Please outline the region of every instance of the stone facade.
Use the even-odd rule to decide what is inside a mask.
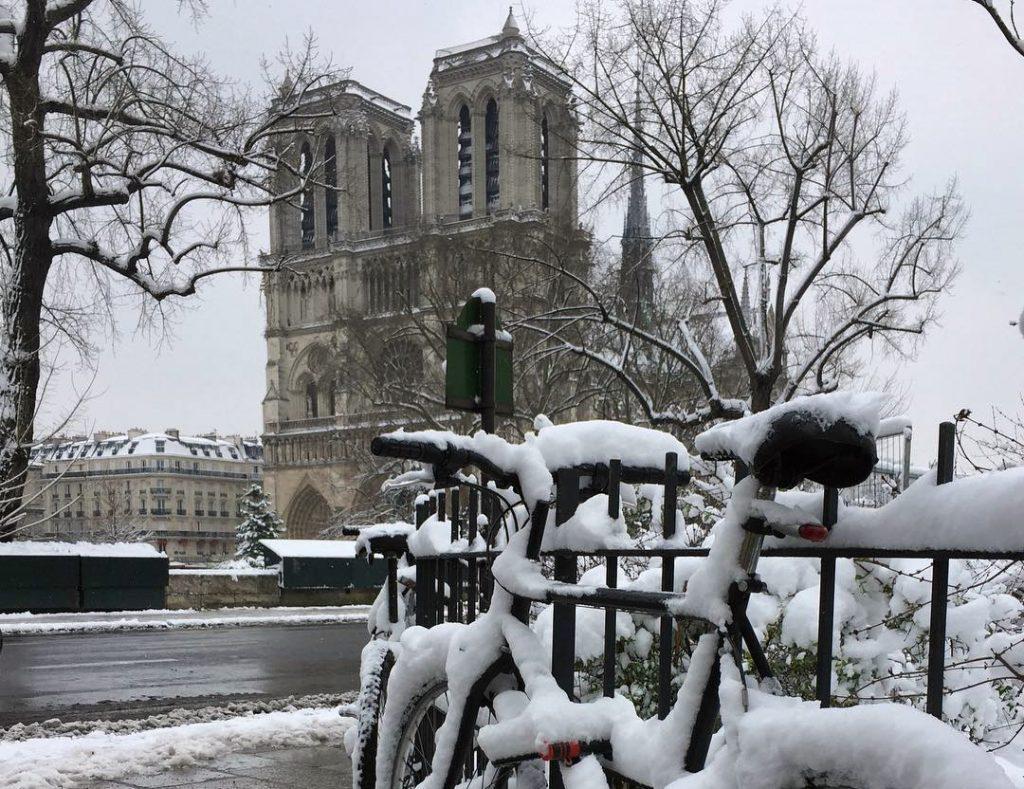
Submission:
[[[289,537],[316,537],[334,512],[351,506],[360,493],[368,440],[385,427],[418,423],[416,416],[396,409],[380,391],[403,384],[413,388],[431,370],[440,369],[439,347],[423,341],[427,330],[402,338],[401,327],[452,320],[436,306],[454,292],[464,298],[478,285],[490,285],[503,295],[514,289],[508,274],[478,249],[498,244],[523,254],[558,241],[581,239],[576,213],[575,123],[568,84],[522,38],[511,13],[499,34],[470,44],[438,50],[418,114],[423,149],[416,143],[410,109],[349,79],[303,97],[310,111],[328,116],[316,134],[279,135],[285,155],[294,157],[294,167],[278,174],[279,187],[301,192],[296,204],[279,204],[270,211],[271,249],[264,262],[278,269],[265,275],[267,388],[263,403],[266,488],[284,517]],[[296,174],[309,173],[316,183],[304,189]]]
[[[262,448],[256,439],[181,436],[176,429],[157,434],[133,429],[124,434],[96,433],[91,438],[73,437],[33,448],[25,496],[27,529],[18,535],[34,539],[122,541],[145,540],[166,553],[172,562],[216,562],[235,556],[235,530],[240,518],[238,499],[253,483],[262,482]]]

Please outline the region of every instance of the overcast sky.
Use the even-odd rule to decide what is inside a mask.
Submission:
[[[802,8],[824,45],[876,72],[883,87],[896,87],[908,117],[911,140],[902,162],[914,192],[930,191],[955,174],[972,215],[960,250],[964,273],[941,302],[942,326],[931,332],[915,362],[899,367],[899,379],[909,392],[909,412],[915,423],[915,458],[922,463],[933,455],[937,423],[964,406],[981,412],[994,405],[1018,411],[1024,375],[1024,339],[1010,324],[1024,309],[1024,263],[1021,251],[1024,199],[1024,59],[1014,54],[979,8],[967,0],[808,0]],[[50,422],[73,405],[77,393],[92,384],[75,424],[82,429],[179,426],[183,431],[260,432],[265,378],[264,315],[257,281],[227,276],[208,282],[166,336],[136,335],[137,315],[128,308],[119,317],[121,336],[105,344],[93,372],[79,370],[63,377],[45,416]],[[497,33],[503,23],[508,3],[479,0],[209,0],[209,16],[196,27],[178,14],[176,2],[145,3],[153,24],[184,51],[205,52],[215,69],[242,82],[259,80],[259,62],[314,28],[336,65],[352,66],[354,79],[417,109],[436,49]],[[574,4],[568,0],[550,0],[532,5],[536,24],[556,27],[570,22]],[[253,247],[267,248],[264,222]],[[741,7],[762,5],[754,0],[743,0]]]

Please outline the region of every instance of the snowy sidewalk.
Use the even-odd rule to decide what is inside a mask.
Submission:
[[[0,614],[0,629],[4,636],[57,634],[87,632],[115,632],[125,630],[161,630],[175,628],[201,628],[237,626],[328,624],[332,623],[365,621],[369,607],[365,605],[346,606],[249,608],[226,608],[211,610],[157,610],[96,613],[30,614]]]
[[[232,754],[218,760],[210,766],[167,772],[135,778],[126,777],[119,780],[94,783],[90,787],[106,789],[143,789],[198,786],[210,789],[233,787],[300,787],[304,789],[342,789],[351,783],[351,763],[341,746],[318,746],[274,751],[254,751]]]
[[[40,738],[0,744],[0,789],[74,789],[84,787],[261,786],[299,786],[311,789],[348,784],[349,764],[342,742],[345,732],[354,724],[353,718],[341,717],[337,707],[282,711],[120,734],[95,731],[85,736]]]

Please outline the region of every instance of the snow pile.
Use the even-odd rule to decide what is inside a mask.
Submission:
[[[840,505],[837,525],[832,530],[826,545],[837,548],[864,547],[899,549],[970,550],[981,551],[1024,551],[1024,466],[960,478],[943,485],[936,484],[936,472],[931,471],[913,483],[905,492],[880,508],[863,508]],[[821,509],[821,494],[779,494],[779,499],[819,516]],[[806,543],[789,539],[781,541],[767,541],[766,546],[784,545],[805,547]]]
[[[719,424],[698,435],[695,440],[695,446],[700,453],[712,456],[734,455],[747,464],[751,464],[758,448],[771,433],[773,421],[788,413],[797,412],[812,416],[824,427],[842,420],[849,423],[865,434],[877,435],[880,424],[879,410],[885,396],[873,393],[835,392],[831,393],[798,397],[760,412],[732,421]]]
[[[604,624],[604,611],[600,609],[577,607],[575,611],[575,647],[577,660],[585,661],[600,657],[603,653],[605,629]],[[553,607],[547,605],[532,624],[533,629],[542,644],[543,654],[550,656],[553,636]],[[617,610],[615,623],[616,637],[630,639],[635,638],[636,630],[632,617],[626,612]],[[586,572],[578,579],[581,585],[597,588],[605,586],[605,567],[597,566]]]
[[[260,543],[281,558],[356,558],[356,541],[347,539],[337,540],[284,539],[261,539]]]
[[[124,735],[97,732],[81,737],[63,737],[0,743],[0,787],[7,789],[37,789],[41,787],[67,787],[120,778],[133,774],[150,774],[170,769],[189,768],[231,752],[247,749],[301,747],[341,743],[345,732],[355,721],[339,716],[337,708],[317,708],[255,715],[227,720],[178,726]]]
[[[562,549],[581,551],[629,547],[634,544],[628,534],[625,521],[621,513],[615,518],[608,516],[608,495],[598,494],[584,501],[569,520],[557,526],[551,525],[546,528],[542,548],[546,551]]]
[[[689,454],[686,447],[670,433],[609,420],[590,420],[557,425],[546,425],[536,433],[527,434],[525,443],[536,448],[541,453],[550,471],[577,465],[601,463],[606,465],[610,459],[619,459],[624,466],[664,469],[666,454],[671,452],[678,456],[678,469],[683,470],[689,469]]]
[[[53,556],[57,555],[70,556],[155,558],[167,555],[149,544],[140,542],[125,543],[60,542],[48,541],[15,541],[13,542],[0,542],[0,556]]]
[[[220,705],[212,705],[195,708],[180,708],[142,718],[131,718],[112,720],[98,719],[94,720],[64,721],[56,717],[42,722],[18,723],[0,731],[0,742],[89,735],[95,732],[120,735],[197,723],[231,719],[249,715],[283,711],[289,712],[299,709],[335,707],[351,701],[355,695],[352,691],[341,694],[313,694],[247,701],[235,701]]]
[[[339,606],[311,610],[291,607],[260,609],[224,609],[206,612],[177,611],[159,612],[133,612],[132,616],[105,617],[101,614],[56,615],[0,614],[0,627],[5,635],[44,635],[78,633],[104,633],[128,631],[149,631],[173,629],[201,629],[240,626],[332,624],[367,621],[367,606]]]
[[[815,703],[782,699],[749,689],[750,711],[744,711],[742,684],[730,660],[723,657],[722,710],[726,744],[713,755],[708,769],[697,775],[683,777],[669,785],[671,789],[732,789],[776,789],[781,786],[804,785],[810,778],[823,777],[865,789],[963,789],[968,786],[989,789],[1012,789],[1013,784],[992,756],[940,721],[905,706],[889,704],[865,705],[847,709],[822,709]]]

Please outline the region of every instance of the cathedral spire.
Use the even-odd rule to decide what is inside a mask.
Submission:
[[[653,301],[653,246],[645,187],[642,146],[642,116],[640,98],[640,75],[638,72],[633,114],[633,143],[627,175],[629,182],[629,193],[622,240],[622,257],[619,286],[620,297],[628,314],[640,316],[648,314]]]
[[[516,21],[514,15],[512,6],[509,6],[509,12],[501,32],[502,38],[515,37],[519,36],[520,32]]]

